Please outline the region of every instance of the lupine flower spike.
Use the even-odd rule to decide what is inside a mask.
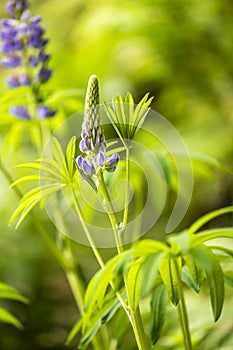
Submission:
[[[33,113],[29,112],[26,106],[11,106],[10,113],[21,119],[30,119],[35,118],[42,119],[52,117],[57,113],[47,107],[44,103],[44,99],[41,93],[41,86],[50,79],[52,72],[48,67],[48,62],[51,56],[45,52],[48,39],[44,37],[45,32],[41,24],[41,16],[30,16],[29,3],[27,0],[8,0],[6,7],[6,12],[11,17],[2,19],[1,24],[0,38],[2,42],[1,51],[4,55],[0,63],[6,68],[11,69],[15,72],[6,79],[6,84],[13,89],[23,86],[31,86],[32,98],[35,104]]]
[[[87,90],[85,104],[84,120],[82,126],[81,140],[79,146],[81,152],[85,153],[85,157],[79,155],[76,160],[78,166],[85,175],[92,176],[100,171],[106,170],[110,172],[114,171],[119,161],[119,155],[116,153],[109,157],[106,156],[106,143],[102,126],[101,126],[99,106],[99,85],[97,77],[94,75],[92,75],[89,80]]]

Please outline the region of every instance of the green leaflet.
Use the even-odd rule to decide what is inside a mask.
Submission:
[[[29,300],[25,297],[20,294],[16,289],[2,282],[0,282],[0,298],[3,299],[8,299],[21,302],[27,304],[29,304]],[[19,320],[8,311],[1,307],[0,308],[0,321],[6,323],[10,324],[21,330],[23,329],[23,326]]]
[[[35,163],[27,163],[18,165],[19,168],[30,168],[37,171],[37,174],[29,175],[23,177],[15,181],[11,186],[15,186],[30,181],[39,181],[40,185],[37,187],[30,190],[24,195],[15,211],[10,218],[10,225],[18,216],[19,218],[16,227],[17,229],[36,204],[42,202],[47,199],[50,195],[68,186],[75,185],[77,171],[74,167],[73,158],[75,154],[76,138],[72,137],[66,149],[66,153],[65,156],[59,142],[54,136],[51,140],[51,145],[54,159],[45,158],[37,159]]]
[[[203,268],[198,264],[196,263],[192,257],[193,256],[188,255],[184,255],[183,257],[185,262],[185,266],[183,266],[182,271],[182,280],[186,283],[188,287],[192,289],[197,293],[199,293],[202,282],[204,278],[205,277]]]
[[[14,326],[20,330],[24,329],[23,328],[23,326],[21,322],[8,311],[1,307],[0,308],[0,321],[6,323],[10,324]]]
[[[74,325],[69,333],[66,341],[66,345],[70,345],[73,340],[81,329],[83,320],[81,317]]]
[[[224,228],[220,228],[203,231],[194,235],[192,235],[191,241],[191,245],[194,246],[213,239],[222,237],[229,238],[233,238],[233,228],[231,227],[226,227]]]
[[[25,297],[20,294],[16,289],[4,283],[0,282],[0,298],[9,299],[22,302],[22,303],[29,304],[29,300]]]
[[[224,271],[224,277],[225,283],[229,285],[231,287],[233,287],[233,271],[231,270],[229,271]]]
[[[121,279],[122,273],[118,274],[119,270],[124,269],[125,263],[126,265],[130,256],[129,252],[126,252],[119,256],[116,256],[107,263],[105,267],[101,270],[97,272],[91,280],[88,286],[85,294],[84,303],[84,308],[87,313],[90,314],[94,312],[96,307],[96,303],[100,308],[103,305],[106,291],[108,286],[113,279],[115,283],[114,285],[115,287],[119,286],[118,280]]]
[[[197,220],[190,226],[189,231],[190,233],[194,233],[196,232],[204,225],[208,222],[217,217],[228,213],[233,212],[233,206],[229,206],[229,207],[219,209],[208,213]]]
[[[150,332],[150,337],[152,345],[156,345],[155,344],[158,340],[161,334],[162,329],[165,322],[166,315],[167,309],[167,293],[166,288],[164,284],[159,284],[155,289],[152,296],[151,303],[151,311]]]
[[[128,293],[128,300],[130,307],[134,312],[138,306],[140,300],[141,288],[141,281],[142,267],[142,263],[145,261],[142,259],[140,259],[131,264],[129,270],[127,274],[126,281]]]
[[[74,164],[73,160],[75,156],[76,144],[76,138],[75,136],[71,138],[67,146],[66,151],[66,160],[68,173],[69,175],[74,173]]]
[[[147,93],[137,105],[134,105],[134,100],[132,95],[128,92],[126,95],[124,101],[121,95],[118,95],[113,101],[111,106],[106,104],[104,104],[107,115],[113,125],[121,140],[127,139],[129,140],[133,139],[137,131],[139,130],[143,123],[149,110],[149,107],[154,97],[148,98],[150,93]]]
[[[33,208],[36,204],[43,200],[48,196],[58,191],[63,187],[66,185],[58,184],[50,184],[52,185],[47,185],[39,187],[36,188],[26,193],[20,202],[19,206],[16,209],[12,215],[10,219],[9,224],[10,224],[19,216],[18,222],[17,223],[16,228],[18,228],[28,214]]]
[[[190,253],[198,264],[200,264],[204,269],[208,280],[212,309],[215,321],[217,321],[221,314],[222,309],[224,300],[224,276],[220,265],[215,255],[211,251],[211,250],[203,245],[204,246],[195,247],[190,249]]]
[[[150,239],[145,239],[136,244],[134,248],[133,249],[133,255],[135,258],[138,257],[144,256],[144,257],[161,252],[166,251],[164,252],[169,252],[169,247],[165,244],[159,241],[154,240]]]
[[[99,309],[93,317],[87,319],[88,316],[84,314],[84,316],[75,323],[70,332],[67,338],[66,343],[68,345],[70,344],[82,328],[83,332],[83,335],[81,339],[79,344],[79,348],[85,349],[91,341],[93,337],[99,329],[101,325],[110,321],[112,317],[113,317],[120,307],[120,303],[115,297],[106,302],[101,309]]]
[[[179,280],[177,274],[175,262],[174,259],[176,259],[168,254],[166,254],[161,261],[160,265],[159,266],[159,271],[164,284],[166,287],[168,295],[171,301],[175,306],[178,304],[180,297],[179,284]],[[177,263],[179,267],[179,274],[181,274],[181,267],[180,260],[178,257],[177,262]]]

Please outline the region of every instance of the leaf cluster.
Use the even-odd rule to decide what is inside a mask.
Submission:
[[[97,272],[89,283],[85,296],[84,313],[74,326],[70,333],[67,341],[69,343],[74,339],[78,332],[82,330],[82,337],[79,345],[79,349],[85,349],[102,324],[110,321],[120,306],[119,293],[131,310],[136,310],[142,300],[149,297],[151,308],[150,323],[148,331],[152,346],[159,340],[166,319],[168,299],[175,307],[180,303],[183,285],[198,294],[205,279],[209,287],[210,299],[214,320],[218,320],[221,314],[224,301],[224,283],[233,285],[232,273],[223,270],[221,263],[231,259],[233,255],[232,250],[223,246],[210,245],[212,240],[218,238],[233,238],[233,228],[223,228],[201,231],[196,233],[203,225],[213,218],[233,211],[233,207],[227,207],[208,214],[198,220],[186,230],[177,234],[170,235],[165,243],[150,239],[141,240],[136,245],[110,260],[103,269]],[[122,280],[126,280],[127,292],[123,286]]]

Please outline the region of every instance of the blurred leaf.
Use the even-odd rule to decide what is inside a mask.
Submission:
[[[66,185],[62,184],[49,184],[51,185],[46,185],[35,188],[26,193],[21,200],[19,205],[16,209],[12,215],[10,219],[9,224],[12,224],[15,219],[19,216],[18,223],[17,221],[16,229],[18,228],[28,214],[33,208],[36,204],[43,200],[48,196],[62,189]]]
[[[75,136],[71,138],[67,146],[66,151],[66,159],[68,171],[69,174],[73,174],[74,170],[74,162],[73,160],[75,156],[76,144],[76,138]]]
[[[4,283],[0,282],[0,298],[10,299],[13,300],[22,302],[26,304],[30,303],[29,302],[29,300],[25,297],[20,294],[17,290],[10,286]]]
[[[66,345],[70,345],[73,340],[81,329],[83,320],[81,317],[74,325],[69,333],[66,341]]]
[[[38,181],[42,180],[55,181],[54,177],[45,176],[41,175],[28,175],[20,178],[10,185],[10,187],[12,187],[16,186],[25,182],[32,181]]]
[[[116,256],[109,261],[102,270],[98,271],[91,280],[88,286],[85,294],[84,303],[84,308],[86,312],[91,313],[95,312],[95,304],[97,303],[100,308],[103,304],[106,290],[111,281],[114,281],[114,287],[117,287],[117,279],[121,278],[118,274],[120,269],[122,269],[124,265],[128,263],[129,256],[129,252],[125,252],[119,256]]]
[[[183,266],[182,273],[182,277],[183,281],[187,284],[189,288],[193,289],[196,293],[199,293],[202,282],[203,281],[205,277],[203,268],[198,264],[196,263],[192,257],[193,256],[188,255],[184,255],[183,258],[185,262],[186,266]]]
[[[131,309],[134,311],[137,309],[140,299],[141,287],[141,282],[142,264],[144,261],[143,259],[139,259],[131,264],[129,270],[127,274],[126,282],[127,286],[128,301]]]
[[[224,277],[225,283],[226,283],[231,287],[233,287],[233,272],[232,270],[226,271],[224,269]]]
[[[225,247],[219,246],[208,245],[208,247],[212,249],[213,250],[221,251],[223,252],[230,257],[233,257],[233,250]]]
[[[162,329],[164,325],[166,316],[167,308],[167,301],[168,301],[166,288],[164,284],[160,284],[160,285],[156,287],[153,293],[151,303],[151,313],[150,332],[150,336],[152,345],[156,345],[155,344],[158,340],[161,334]]]
[[[133,248],[133,256],[135,257],[139,257],[143,256],[145,257],[150,255],[155,254],[162,252],[169,252],[169,247],[163,243],[159,241],[150,239],[145,239],[137,243]]]
[[[116,299],[115,295],[112,300],[106,302],[101,309],[97,311],[97,313],[87,320],[86,319],[84,324],[85,326],[83,329],[83,335],[79,343],[79,348],[82,349],[86,349],[86,348],[91,341],[92,339],[103,323],[105,323],[111,320],[115,313],[119,308],[120,306],[120,302]],[[84,318],[85,320],[85,315],[84,314]]]
[[[192,246],[197,245],[203,242],[217,238],[233,238],[233,228],[231,227],[226,227],[224,228],[220,228],[208,230],[200,232],[195,235],[192,235],[191,240],[191,244]]]
[[[0,307],[0,321],[6,323],[10,324],[14,326],[20,330],[24,329],[23,328],[23,326],[19,320],[15,317],[8,311]]]
[[[176,306],[178,303],[180,298],[179,287],[179,282],[176,269],[174,258],[168,254],[163,257],[163,258],[160,263],[159,267],[159,271],[164,284],[166,287],[168,294],[169,297],[172,303]],[[180,258],[177,262],[179,265],[179,269],[180,269],[179,273],[181,273]]]
[[[190,233],[194,233],[198,231],[200,228],[213,219],[219,216],[229,213],[233,212],[233,206],[228,206],[230,207],[227,207],[215,210],[205,215],[198,219],[190,226],[189,231]]]
[[[190,253],[197,262],[199,264],[203,267],[206,273],[207,278],[209,287],[212,309],[215,321],[217,321],[221,314],[222,309],[224,300],[224,278],[222,270],[220,265],[217,259],[210,249],[209,249],[204,246],[195,247],[190,249]]]
[[[160,260],[162,255],[161,253],[157,253],[150,256],[146,259],[142,267],[142,273],[141,278],[142,282],[141,283],[143,287],[141,288],[142,298],[146,296],[151,290],[155,285],[155,284],[159,277],[160,281],[161,280],[158,272],[158,268]]]

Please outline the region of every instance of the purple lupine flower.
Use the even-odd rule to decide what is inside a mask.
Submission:
[[[42,68],[40,70],[38,74],[38,78],[39,82],[44,83],[48,81],[51,76],[52,72],[52,70],[45,68],[47,67],[42,66]]]
[[[12,115],[20,119],[25,120],[29,120],[31,119],[30,115],[25,106],[21,105],[19,106],[11,106],[9,110]]]
[[[20,84],[18,76],[10,76],[6,78],[6,84],[11,88],[16,88],[20,86]]]
[[[1,60],[2,65],[7,68],[12,68],[19,67],[21,64],[21,57],[17,55],[13,55],[6,57]]]
[[[53,117],[56,112],[43,105],[44,102],[41,91],[41,86],[49,80],[52,74],[52,70],[48,68],[48,62],[51,56],[45,52],[48,40],[45,36],[45,31],[41,24],[41,16],[31,16],[29,9],[29,2],[26,0],[7,0],[6,11],[9,14],[10,18],[5,18],[1,20],[0,36],[1,42],[1,51],[4,55],[1,61],[1,63],[5,68],[17,70],[12,76],[7,77],[6,82],[10,88],[17,88],[21,86],[31,86],[31,88],[35,101],[40,101],[41,105],[35,107],[36,113],[35,118],[43,119]],[[29,118],[21,118],[25,120]]]
[[[31,85],[31,81],[29,76],[26,74],[20,74],[18,77],[20,85],[21,86],[29,86]]]
[[[110,172],[114,171],[119,161],[119,156],[116,152],[110,157],[107,158],[106,153],[106,143],[103,131],[100,120],[99,105],[99,91],[98,80],[96,76],[91,76],[89,80],[88,85],[85,103],[85,107],[84,120],[82,124],[81,140],[79,144],[79,148],[81,152],[86,154],[85,158],[81,156],[77,157],[76,162],[79,168],[87,175],[91,176],[96,173],[100,170],[106,170]]]
[[[92,176],[95,172],[95,170],[92,160],[88,158],[85,158],[82,163],[82,169],[86,175]]]
[[[37,105],[37,114],[39,118],[40,119],[44,119],[53,117],[56,113],[56,111],[54,110],[50,110],[48,106],[43,105],[39,105],[38,107]]]
[[[97,165],[102,166],[104,165],[106,157],[106,154],[104,152],[100,151],[95,157],[95,161]]]
[[[7,4],[5,9],[8,14],[13,18],[20,18],[23,12],[29,8],[29,4],[27,0],[8,0]]]

